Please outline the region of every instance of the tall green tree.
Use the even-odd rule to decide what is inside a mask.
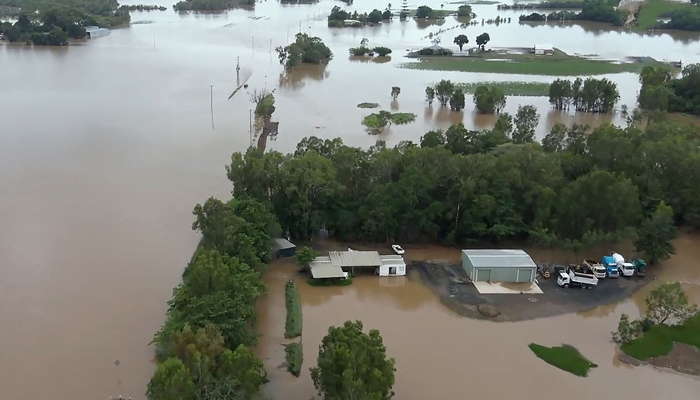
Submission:
[[[515,130],[512,138],[515,143],[520,143],[533,142],[535,138],[535,130],[539,121],[540,116],[535,106],[530,105],[519,105],[515,118]]]
[[[485,45],[490,41],[490,37],[488,33],[482,33],[476,37],[476,42],[477,44],[481,49],[483,52],[485,49]]]
[[[672,241],[676,236],[676,228],[674,224],[672,208],[662,201],[658,205],[650,217],[643,220],[640,227],[637,232],[637,239],[635,242],[635,248],[637,252],[644,254],[645,259],[650,265],[667,259],[676,252],[675,248]]]
[[[297,266],[303,271],[308,271],[311,263],[318,255],[316,251],[309,247],[305,246],[297,249],[295,257]]]
[[[434,92],[436,97],[440,103],[443,107],[447,106],[451,97],[454,92],[455,88],[454,84],[451,81],[443,79],[434,86]]]
[[[385,400],[393,398],[394,394],[392,389],[394,382],[395,363],[393,359],[387,358],[386,349],[379,331],[375,330],[370,330],[369,334],[363,332],[363,326],[360,321],[352,322],[348,321],[341,327],[330,327],[328,333],[323,339],[320,348],[316,367],[310,369],[313,382],[319,394],[325,400],[358,400],[362,399]]]
[[[151,380],[148,385],[146,395],[149,400],[196,400],[195,386],[185,365],[178,358],[169,358],[158,366]]]
[[[655,324],[664,324],[668,322],[678,324],[682,324],[689,318],[695,315],[698,311],[697,306],[689,304],[687,297],[679,282],[674,282],[665,284],[651,291],[646,299],[647,309],[645,316]]]
[[[469,43],[469,40],[467,36],[463,34],[460,34],[454,38],[453,43],[457,45],[461,51],[463,50],[463,46]]]

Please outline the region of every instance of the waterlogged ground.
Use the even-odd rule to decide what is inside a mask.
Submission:
[[[0,282],[0,317],[7,322],[0,334],[4,346],[0,363],[0,392],[8,399],[74,398],[97,399],[121,395],[142,399],[153,368],[153,350],[147,346],[163,320],[167,302],[199,238],[190,230],[193,205],[211,196],[226,198],[231,192],[223,167],[233,153],[249,146],[249,97],[244,91],[227,100],[237,83],[235,65],[240,56],[241,82],[249,78],[250,89],[275,89],[280,136],[267,147],[287,152],[304,136],[339,137],[351,145],[370,146],[379,137],[391,145],[407,139],[416,141],[428,130],[462,121],[471,128],[491,128],[493,117],[474,115],[471,104],[463,114],[424,106],[423,87],[444,78],[460,82],[489,81],[550,81],[545,77],[415,71],[397,68],[405,51],[427,45],[426,34],[458,24],[450,18],[440,25],[397,22],[358,30],[326,28],[325,15],[336,2],[324,1],[312,6],[283,6],[268,0],[252,11],[238,10],[214,15],[180,14],[171,11],[131,13],[135,26],[114,30],[110,36],[62,48],[37,48],[0,43],[0,86],[4,98],[0,108],[0,263],[4,277]],[[411,275],[402,286],[384,287],[374,278],[361,279],[344,289],[308,288],[303,292],[307,367],[328,325],[358,318],[381,330],[399,367],[396,389],[400,399],[463,398],[467,388],[484,398],[501,399],[508,395],[554,398],[552,376],[576,398],[626,396],[654,399],[692,399],[700,388],[695,381],[646,369],[632,371],[613,364],[613,346],[606,341],[621,311],[634,313],[641,298],[578,316],[519,323],[516,330],[499,325],[460,319],[445,308]],[[641,36],[625,32],[609,32],[599,25],[557,27],[520,25],[514,21],[507,25],[466,28],[470,38],[488,30],[494,46],[528,46],[547,42],[567,52],[619,58],[638,55],[698,62],[698,48],[691,34]],[[273,378],[267,390],[273,397],[308,400],[313,391],[306,371],[298,381],[277,370],[279,343],[282,303],[276,304],[274,290],[261,306],[262,353]],[[270,48],[287,43],[300,28],[324,39],[336,55],[327,67],[305,67],[285,76]],[[525,345],[533,340],[548,346],[570,341],[601,366],[591,376],[596,385],[563,374],[534,359]],[[375,102],[391,110],[390,86],[402,87],[396,110],[418,114],[417,121],[375,137],[366,134],[359,121],[371,111],[355,108],[360,102]],[[555,122],[620,123],[620,115],[563,115],[550,111],[545,98],[511,97],[506,110],[513,113],[519,104],[535,104],[543,116],[537,133],[541,138]],[[683,237],[679,251],[680,277],[698,301],[697,237]],[[391,61],[384,63],[350,61],[345,54],[363,38],[395,49]],[[611,75],[622,91],[621,104],[633,104],[639,85],[635,74]],[[474,6],[474,11],[483,17],[496,16],[495,6]],[[287,272],[273,268],[268,278],[272,288]],[[385,6],[358,0],[352,8],[362,11]],[[500,378],[506,372],[519,385],[503,385]],[[442,44],[450,44],[454,29],[444,35]],[[210,105],[210,84],[213,92],[213,130]]]
[[[389,354],[397,360],[396,398],[411,400],[434,398],[463,398],[466,390],[470,397],[492,399],[514,398],[528,392],[527,398],[560,399],[562,393],[552,389],[553,382],[567,388],[567,397],[576,400],[597,398],[680,399],[694,399],[700,387],[700,379],[644,367],[633,368],[616,360],[615,346],[610,342],[610,332],[616,329],[620,314],[624,312],[636,317],[643,310],[640,306],[646,293],[656,282],[621,303],[608,305],[583,313],[515,323],[496,323],[460,317],[445,307],[421,281],[415,270],[406,277],[388,278],[361,275],[348,287],[310,287],[297,273],[291,262],[282,261],[272,265],[266,280],[270,288],[270,296],[259,302],[261,338],[257,351],[264,360],[271,380],[265,390],[271,397],[293,400],[307,400],[315,394],[308,370],[315,362],[320,342],[329,325],[340,325],[346,320],[362,320],[366,329],[380,329]],[[283,288],[287,279],[295,279],[301,293],[304,323],[302,340],[305,354],[303,370],[299,378],[292,377],[284,367],[283,335],[285,314]],[[700,302],[700,275],[696,261],[700,253],[696,247],[697,236],[682,236],[675,242],[679,253],[661,267],[658,282],[681,279],[692,301]],[[531,341],[551,347],[565,343],[575,345],[587,358],[600,366],[590,372],[589,378],[580,378],[555,368],[536,358],[527,346]],[[453,258],[455,250],[432,248],[424,253],[419,251],[411,257]],[[510,377],[507,385],[500,379],[505,373]],[[619,382],[635,382],[635,385],[620,385]]]

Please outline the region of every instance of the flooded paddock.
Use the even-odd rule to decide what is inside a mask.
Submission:
[[[0,267],[0,315],[7,324],[0,334],[4,346],[0,360],[0,391],[6,399],[103,399],[120,394],[141,400],[153,370],[153,350],[147,346],[165,317],[166,304],[199,238],[190,230],[193,206],[211,196],[226,199],[231,189],[223,168],[233,153],[249,146],[249,96],[244,90],[227,100],[237,83],[236,64],[240,59],[241,77],[254,89],[275,89],[280,136],[267,148],[289,153],[303,136],[340,137],[349,145],[368,147],[381,138],[392,146],[403,140],[417,141],[427,131],[463,121],[468,128],[489,129],[494,117],[475,114],[469,98],[463,114],[424,105],[424,86],[446,78],[457,82],[496,81],[551,81],[550,77],[419,71],[398,68],[406,50],[428,45],[427,34],[459,24],[453,18],[436,25],[397,21],[363,29],[327,29],[325,17],[332,6],[343,4],[325,0],[313,5],[285,6],[268,0],[251,9],[204,15],[171,12],[132,12],[133,26],[113,30],[109,36],[62,48],[38,48],[0,43],[0,122]],[[503,399],[507,396],[553,398],[560,395],[550,377],[573,389],[567,393],[575,398],[626,396],[654,399],[694,399],[700,386],[694,380],[648,370],[615,366],[608,337],[622,309],[633,313],[643,296],[584,318],[574,315],[547,320],[518,323],[517,328],[458,318],[438,302],[413,274],[394,287],[372,277],[363,277],[347,288],[311,288],[300,282],[304,307],[305,373],[297,380],[278,368],[283,303],[276,300],[276,282],[284,282],[285,269],[271,269],[271,298],[261,301],[261,352],[273,379],[266,389],[274,398],[307,399],[314,393],[306,371],[315,359],[315,348],[329,325],[362,318],[367,328],[379,328],[398,364],[397,399],[463,398],[469,389],[483,398]],[[566,52],[618,58],[643,55],[687,62],[699,61],[696,36],[682,33],[645,35],[610,30],[599,25],[541,26],[520,25],[514,20],[509,24],[466,27],[470,39],[486,30],[493,38],[489,46],[506,47],[550,43]],[[525,345],[531,341],[554,345],[564,340],[576,345],[600,366],[587,382],[562,373],[534,359]],[[271,48],[286,44],[299,29],[322,38],[336,55],[327,66],[302,67],[286,75]],[[550,110],[546,97],[509,97],[506,112],[515,113],[519,104],[535,104],[542,116],[537,135],[542,138],[555,122],[622,123],[621,115],[561,114]],[[419,115],[415,123],[392,128],[380,136],[368,136],[359,122],[369,112],[355,107],[365,101]],[[696,265],[698,237],[689,236],[679,242],[679,253],[663,270],[683,281],[693,300],[700,302]],[[348,48],[358,45],[362,37],[395,50],[388,62],[357,62],[348,58]],[[633,105],[639,85],[635,74],[606,75],[620,86],[622,104]],[[474,12],[487,19],[498,15],[495,5],[473,5]],[[351,9],[362,11],[385,7],[366,0],[357,0]],[[391,107],[390,86],[401,86],[398,103]],[[502,385],[504,372],[518,384]],[[450,43],[454,29],[444,34],[443,42]],[[423,3],[439,9],[440,2],[427,0]],[[170,7],[174,2],[159,0],[154,3]]]

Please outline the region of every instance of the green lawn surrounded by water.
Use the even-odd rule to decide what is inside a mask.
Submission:
[[[303,362],[303,348],[301,343],[294,342],[285,346],[285,360],[287,364],[287,370],[294,375],[298,377],[300,375],[301,369]]]
[[[555,48],[555,54],[550,56],[535,55],[531,53],[523,54],[510,54],[491,52],[479,53],[473,56],[464,57],[458,56],[439,56],[421,57],[419,62],[406,63],[400,66],[404,68],[423,70],[471,72],[557,76],[597,75],[640,71],[646,65],[663,65],[657,61],[652,59],[648,62],[640,63],[614,63],[604,60],[596,60],[575,56],[571,56]]]
[[[549,364],[578,376],[587,377],[590,369],[598,366],[587,359],[573,346],[564,344],[558,347],[551,347],[551,348],[533,343],[527,346],[540,358]]]
[[[700,312],[680,326],[656,325],[652,327],[640,337],[628,343],[623,344],[620,348],[625,354],[640,360],[645,360],[649,358],[665,356],[673,349],[673,342],[684,343],[700,349]]]
[[[503,82],[485,82],[463,83],[459,83],[455,84],[456,87],[462,89],[464,93],[468,93],[473,94],[477,87],[484,85],[487,86],[495,86],[502,90],[505,95],[510,96],[549,96],[549,91],[550,83],[538,82],[518,82],[507,81]]]
[[[287,312],[285,326],[285,338],[294,338],[302,335],[302,315],[300,294],[294,282],[290,280],[285,286],[285,303]]]
[[[637,24],[637,26],[633,29],[637,31],[645,30],[654,25],[661,15],[672,11],[679,10],[695,6],[689,3],[682,3],[673,1],[657,0],[648,0],[641,3]]]

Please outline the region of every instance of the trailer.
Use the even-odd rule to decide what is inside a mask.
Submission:
[[[603,264],[599,263],[594,260],[590,259],[584,259],[583,264],[587,266],[595,277],[599,279],[602,279],[606,277],[607,269]]]
[[[557,284],[561,287],[567,288],[571,287],[576,286],[580,287],[584,289],[591,289],[598,284],[598,278],[592,274],[588,274],[578,273],[570,269],[566,272],[560,271],[558,275]]]

